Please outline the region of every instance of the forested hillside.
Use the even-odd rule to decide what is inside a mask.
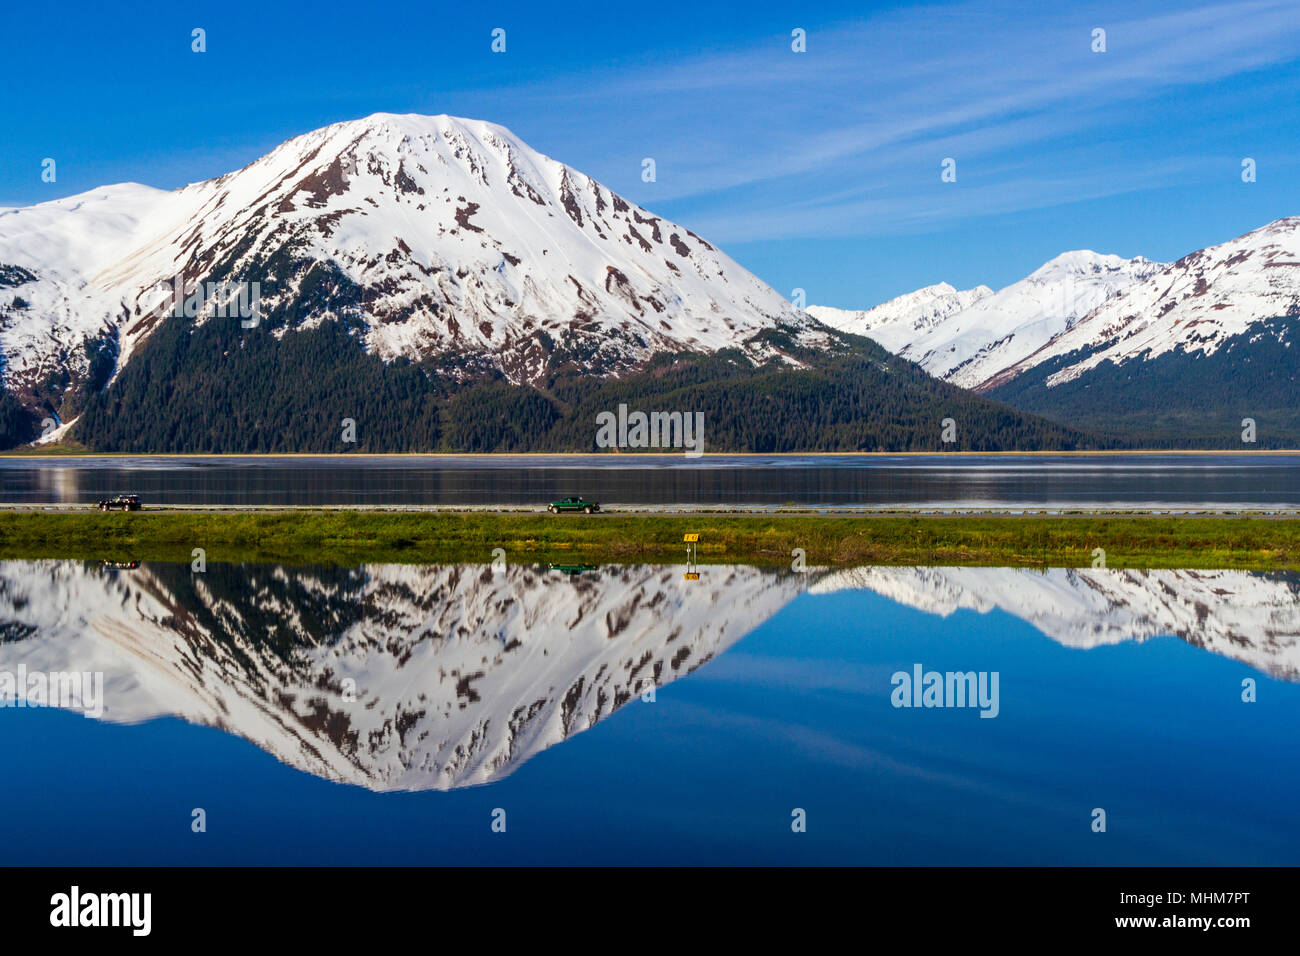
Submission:
[[[990,397],[1077,428],[1111,433],[1140,448],[1292,448],[1300,446],[1300,320],[1293,316],[1265,320],[1249,331],[1232,337],[1211,354],[1176,349],[1153,358],[1133,359],[1118,365],[1106,360],[1084,377],[1046,387],[1046,382],[1053,374],[1086,358],[1080,351],[1044,363],[986,394]],[[1255,420],[1256,442],[1242,442],[1243,421],[1246,417]]]
[[[656,356],[641,372],[605,380],[570,365],[539,385],[518,385],[492,377],[465,384],[407,359],[386,363],[361,348],[358,327],[343,319],[276,337],[232,322],[195,324],[173,317],[151,336],[109,388],[91,397],[74,433],[77,440],[98,451],[157,452],[384,452],[595,451],[596,415],[624,403],[634,410],[704,412],[706,451],[1015,450],[1098,447],[1095,439],[944,384],[865,339],[845,337],[845,350],[828,356],[784,340],[772,343],[810,366],[797,369],[779,361],[757,366],[738,350]],[[955,420],[955,442],[941,442],[942,420]],[[344,419],[355,421],[355,443],[344,442]]]

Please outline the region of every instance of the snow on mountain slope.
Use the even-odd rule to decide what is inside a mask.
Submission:
[[[23,209],[0,208],[0,267],[17,267],[14,272],[0,271],[0,364],[7,380],[20,387],[44,380],[64,368],[84,376],[88,358],[81,346],[86,338],[97,338],[128,317],[122,291],[98,278],[103,271],[116,263],[123,252],[136,246],[166,224],[174,194],[136,184],[122,184]],[[25,308],[12,307],[14,297],[26,301]]]
[[[947,283],[939,283],[896,298],[866,311],[850,311],[820,306],[810,306],[806,311],[825,324],[843,331],[870,337],[892,352],[906,355],[911,343],[943,323],[952,315],[968,308],[981,299],[992,294],[992,290],[982,285],[970,290],[957,290]]]
[[[1080,378],[1102,363],[1152,359],[1175,351],[1212,355],[1222,344],[1267,319],[1300,315],[1300,217],[1283,218],[1236,239],[1191,254],[1171,264],[1079,251],[1058,256],[1024,279],[993,294],[981,287],[962,293],[945,284],[927,287],[861,313],[811,306],[808,312],[832,328],[864,335],[954,384],[983,392],[1004,385],[1042,363],[1070,356],[1067,365],[1046,377],[1048,387]]]
[[[962,608],[985,613],[997,608],[1024,620],[1049,637],[1067,646],[1085,648],[1164,635],[1177,636],[1190,644],[1236,660],[1281,679],[1300,681],[1300,578],[1288,574],[1265,575],[1236,571],[1079,569],[939,568],[873,568],[848,569],[825,576],[810,589],[814,593],[867,588],[901,604],[945,617]]]
[[[276,566],[209,566],[207,574],[191,575],[188,566],[148,565],[127,573],[74,562],[0,562],[0,670],[104,672],[104,720],[121,723],[172,715],[242,736],[286,763],[318,776],[380,790],[446,789],[499,780],[534,755],[704,664],[788,603],[804,586],[803,578],[742,567],[709,567],[698,582],[683,582],[680,567],[629,567],[598,570],[569,581],[562,573],[515,565],[498,574],[483,566],[371,566],[359,569],[288,569]]]
[[[1227,339],[1246,332],[1259,320],[1300,315],[1300,216],[1278,220],[1236,239],[1191,254],[1155,272],[1094,309],[1086,317],[983,384],[992,388],[1043,362],[1078,351],[1082,357],[1047,378],[1048,387],[1078,378],[1107,360],[1117,364],[1139,359],[1153,359],[1179,348],[1188,353],[1213,354]]]
[[[808,312],[831,327],[871,337],[885,347],[922,365],[930,373],[965,388],[981,388],[1009,367],[1021,362],[1101,305],[1164,267],[1141,257],[1130,260],[1084,250],[1062,254],[1019,281],[994,293],[983,286],[959,293],[946,283],[926,288],[860,313],[843,313],[814,306]]]
[[[20,394],[53,368],[72,365],[85,337],[117,337],[121,363],[172,309],[171,282],[224,279],[260,282],[264,315],[293,302],[291,324],[309,326],[351,309],[366,319],[365,345],[384,358],[439,355],[453,368],[498,368],[514,381],[535,380],[550,365],[573,359],[603,375],[636,365],[659,350],[707,351],[744,344],[757,333],[783,326],[816,345],[828,331],[695,233],[633,205],[581,173],[534,151],[500,125],[446,116],[378,114],[297,136],[241,170],[168,193],[127,184],[29,208],[0,210],[0,263],[35,275],[12,288],[29,306],[0,314],[0,346],[8,386]],[[751,342],[750,352],[770,357],[770,347]]]

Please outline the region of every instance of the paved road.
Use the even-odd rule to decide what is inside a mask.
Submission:
[[[1186,508],[1136,509],[1036,508],[1005,509],[987,508],[944,508],[902,509],[886,507],[826,507],[683,505],[611,505],[595,515],[557,515],[556,520],[591,520],[606,517],[637,515],[689,515],[714,516],[763,514],[774,516],[922,516],[926,515],[1119,517],[1128,516],[1246,516],[1284,518],[1300,518],[1300,509],[1236,508],[1222,509]],[[500,514],[547,514],[547,506],[461,505],[224,505],[202,504],[145,506],[144,513],[286,513],[320,511],[355,511],[401,513]],[[94,504],[48,503],[0,503],[0,511],[60,513],[95,511]]]

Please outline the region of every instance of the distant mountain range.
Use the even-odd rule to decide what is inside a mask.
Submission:
[[[1259,445],[1295,444],[1300,437],[1300,350],[1294,347],[1300,322],[1300,218],[1284,218],[1232,241],[1190,254],[1171,264],[1078,251],[1063,254],[1021,280],[995,293],[983,286],[962,293],[945,284],[925,288],[860,313],[815,306],[807,311],[830,327],[870,337],[945,380],[1075,427],[1109,432],[1137,444],[1164,446],[1205,445],[1240,448],[1241,419],[1255,418]]]
[[[1282,443],[1300,432],[1295,390],[1300,244],[1292,218],[1171,264],[1069,252],[1002,291],[932,286],[863,312],[796,307],[694,232],[638,207],[578,171],[534,151],[499,125],[450,117],[379,114],[297,136],[239,171],[169,192],[129,183],[27,208],[0,210],[0,448],[67,437],[101,451],[595,451],[595,415],[623,403],[649,411],[705,412],[709,451],[1022,450],[1192,444],[1232,446],[1243,416],[1258,419],[1260,445]],[[239,288],[256,315],[217,314],[196,288],[223,303]],[[355,422],[355,443],[344,440],[343,420]]]
[[[0,672],[103,672],[103,720],[129,724],[170,715],[246,738],[287,764],[324,778],[380,790],[452,789],[502,779],[537,754],[691,673],[725,651],[800,595],[868,589],[909,607],[944,617],[960,610],[1012,614],[1064,645],[1083,649],[1168,634],[1283,680],[1300,680],[1300,582],[1295,575],[1220,571],[876,567],[796,574],[748,567],[707,566],[697,582],[683,582],[680,567],[606,567],[573,579],[535,567],[441,566],[291,567],[212,564],[204,574],[192,574],[188,565],[149,564],[132,571],[110,570],[89,562],[0,562]],[[884,678],[861,694],[889,694]]]
[[[1030,361],[1035,354],[1099,306],[1162,269],[1164,265],[1140,258],[1131,260],[1079,250],[1058,256],[1025,278],[997,292],[983,285],[962,292],[945,283],[915,291],[863,312],[847,312],[814,305],[807,311],[827,325],[873,338],[888,349],[920,363],[928,372],[968,389],[980,389],[1019,363]]]

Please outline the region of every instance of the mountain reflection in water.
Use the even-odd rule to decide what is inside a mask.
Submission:
[[[1033,570],[986,568],[860,568],[800,574],[741,566],[705,566],[699,581],[684,581],[679,566],[606,566],[570,576],[538,567],[376,565],[354,568],[211,564],[205,573],[192,573],[188,565],[150,564],[131,570],[75,561],[0,562],[0,671],[104,672],[104,720],[130,724],[169,714],[246,738],[281,761],[320,777],[377,790],[443,790],[499,780],[541,751],[591,726],[654,688],[662,688],[721,654],[800,595],[866,589],[922,611],[946,616],[959,609],[1008,611],[1059,643],[1082,648],[1168,634],[1286,681],[1300,679],[1300,578],[1294,575],[1220,571]],[[861,689],[887,697],[890,686]]]

